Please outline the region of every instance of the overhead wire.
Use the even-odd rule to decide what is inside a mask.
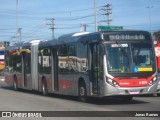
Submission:
[[[94,14],[90,14],[82,16],[75,16],[74,13],[87,11],[95,9],[93,8],[85,8],[87,9],[83,9],[68,11],[63,11],[49,12],[45,11],[45,12],[39,14],[39,13],[33,15],[29,15],[31,14],[29,13],[34,11],[23,11],[19,12],[19,18],[25,20],[37,20],[43,17],[40,15],[45,14],[53,14],[55,15],[61,13],[61,14],[63,13],[65,14],[67,13],[71,16],[61,17],[55,16],[55,18],[57,22],[57,24],[55,21],[55,29],[69,29],[78,28],[80,27],[80,23],[75,24],[75,21],[74,24],[64,24],[64,21],[67,22],[85,19],[89,18],[94,17]],[[45,25],[44,19],[42,23],[41,21],[40,23],[29,30],[24,32],[23,33],[24,37],[26,34],[26,36],[32,34],[34,34],[30,36],[33,36],[37,34],[41,35],[39,34],[41,33],[40,31],[44,30],[48,30],[48,31],[45,32],[48,33],[49,30],[49,29],[47,25]],[[15,13],[15,10],[6,10],[5,15],[7,16],[9,17],[7,18],[15,19],[15,15],[12,14]],[[142,26],[138,25],[132,25],[130,26],[123,26],[126,27],[134,27],[141,28],[148,27],[147,25]],[[95,27],[93,26],[91,25],[95,23],[90,23],[90,26],[89,23],[86,23],[82,21],[82,23],[89,25],[86,27]],[[0,8],[0,13],[5,11],[5,10],[1,9]],[[153,25],[153,27],[159,27],[159,25]],[[7,29],[1,29],[0,30],[2,31],[6,31]],[[102,16],[101,14],[97,14],[100,16]],[[103,15],[103,19],[105,19],[104,15]],[[99,8],[103,6],[98,6],[100,7],[96,7]],[[63,24],[60,23],[62,20]],[[10,16],[7,15],[10,14],[12,15]],[[9,30],[11,30],[12,29],[8,29]],[[25,29],[24,27],[23,29]],[[44,31],[43,32],[44,34]]]

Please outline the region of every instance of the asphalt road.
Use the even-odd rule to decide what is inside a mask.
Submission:
[[[24,90],[15,91],[4,82],[3,79],[0,79],[0,111],[119,111],[123,113],[126,113],[122,111],[160,111],[160,97],[134,97],[133,101],[130,103],[126,103],[121,100],[122,99],[115,98],[95,99],[91,100],[89,103],[85,103],[79,102],[77,98],[75,97],[65,96],[55,95],[51,94],[47,96],[42,96],[41,93],[28,91]],[[71,120],[76,120],[74,119],[83,120],[95,120],[99,119],[110,120],[116,119],[121,120],[156,120],[160,119],[160,117],[55,117],[49,118],[51,117],[40,118],[42,119],[55,119],[62,120],[60,119]],[[22,118],[12,118],[16,120]],[[96,113],[91,113],[93,114],[100,113],[98,112],[94,112]],[[37,119],[35,118],[29,118],[30,119]],[[23,119],[27,119],[27,118],[23,118]]]

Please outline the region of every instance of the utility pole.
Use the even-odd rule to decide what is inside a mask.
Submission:
[[[52,38],[56,37],[54,35],[54,20],[56,19],[52,18],[52,29],[51,27],[52,31]]]
[[[152,32],[151,25],[151,8],[153,8],[153,6],[147,6],[146,8],[150,9],[149,10],[149,24],[150,34]]]
[[[111,10],[112,12],[111,4],[108,4],[102,7],[105,7],[100,10],[106,11],[104,12],[106,13],[102,15],[107,15],[107,23],[109,27],[111,25],[111,21],[112,21],[110,18],[110,14],[112,14]]]
[[[87,25],[85,23],[83,26],[84,27],[84,31],[85,33],[87,29]]]
[[[22,33],[21,32],[22,28],[20,28],[18,29],[20,42],[22,41]]]
[[[50,30],[51,28],[52,30],[52,38],[54,39],[55,38],[54,31],[55,27],[53,26],[55,25],[54,22],[55,19],[53,18],[49,18],[51,19],[47,19],[45,20],[50,20],[51,22],[51,24],[46,24],[51,26]]]
[[[18,0],[16,0],[16,42],[18,42]]]
[[[80,24],[80,32],[86,32],[87,28],[87,24]]]
[[[94,10],[95,22],[95,32],[97,32],[97,5],[96,0],[94,0]]]

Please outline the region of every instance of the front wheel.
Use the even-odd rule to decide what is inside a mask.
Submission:
[[[87,97],[86,87],[84,82],[80,82],[79,87],[79,100],[83,102],[87,102],[88,98]]]

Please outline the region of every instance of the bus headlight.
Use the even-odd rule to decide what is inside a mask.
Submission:
[[[157,82],[157,77],[155,77],[150,81],[149,86],[150,86]]]
[[[117,82],[109,78],[106,78],[106,82],[111,85],[115,87],[118,87],[119,86]]]

